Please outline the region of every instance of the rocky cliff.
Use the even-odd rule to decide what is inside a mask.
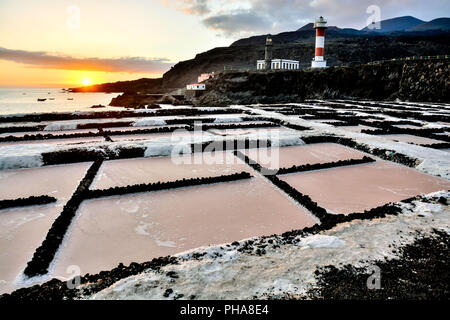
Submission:
[[[207,82],[207,90],[204,95],[194,101],[196,105],[221,106],[233,104],[276,103],[300,102],[306,99],[329,99],[338,98],[384,100],[392,100],[397,99],[413,101],[420,101],[449,102],[449,75],[448,60],[443,61],[429,61],[400,63],[396,62],[390,62],[379,65],[365,65],[341,67],[333,67],[325,69],[271,72],[231,72],[223,73]]]
[[[405,64],[402,70],[402,74],[399,86],[398,98],[402,100],[415,101],[421,101],[450,102],[450,94],[449,90],[450,86],[450,77],[449,60],[431,63],[423,63]]]
[[[356,31],[349,29],[330,28],[327,32],[325,53],[329,67],[350,64],[363,64],[374,61],[415,56],[441,55],[450,53],[450,32],[430,33],[400,33],[396,35],[355,33]],[[177,63],[173,68],[163,75],[163,87],[174,88],[184,87],[186,84],[196,82],[199,74],[213,71],[218,72],[223,71],[224,67],[242,70],[255,69],[256,60],[264,58],[264,46],[266,35],[239,40],[228,47],[218,48],[199,54],[193,59]],[[273,57],[300,60],[300,68],[307,68],[311,66],[315,45],[314,30],[305,30],[286,32],[273,36]]]

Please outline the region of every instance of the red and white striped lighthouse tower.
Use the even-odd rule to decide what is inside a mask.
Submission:
[[[314,24],[314,28],[316,29],[316,36],[315,53],[315,57],[312,62],[312,68],[325,68],[326,66],[326,60],[324,60],[325,37],[325,32],[327,28],[327,21],[321,16],[316,20]]]

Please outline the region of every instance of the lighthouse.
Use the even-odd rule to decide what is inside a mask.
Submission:
[[[270,36],[270,35],[266,37],[265,54],[265,70],[271,70],[272,58],[272,40]]]
[[[312,68],[325,68],[326,66],[326,60],[324,60],[325,35],[325,32],[327,28],[327,21],[321,16],[314,22],[314,27],[316,30],[315,56],[315,57],[312,62]]]
[[[299,61],[287,59],[272,59],[273,57],[272,49],[273,45],[272,39],[269,34],[266,39],[265,51],[265,55],[264,60],[256,60],[256,69],[259,70],[298,70],[300,65]]]

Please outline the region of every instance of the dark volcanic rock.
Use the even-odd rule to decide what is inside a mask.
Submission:
[[[145,106],[150,107],[154,109],[155,103],[169,104],[176,105],[182,105],[186,104],[184,100],[184,96],[167,94],[150,94],[140,93],[126,92],[112,99],[109,105],[112,106],[121,106],[131,108],[145,108]]]
[[[162,96],[157,102],[163,104],[182,105],[186,104],[185,103],[184,98],[183,96],[176,95],[166,94]]]
[[[386,62],[382,64],[339,67],[311,70],[267,72],[229,72],[223,73],[207,82],[207,89],[204,95],[197,99],[194,104],[202,106],[221,106],[233,104],[270,103],[300,102],[307,98],[312,99],[334,99],[338,98],[351,99],[392,100],[398,98],[409,101],[426,101],[445,102],[449,101],[449,78],[448,59],[439,61],[393,62]]]
[[[448,300],[450,292],[449,253],[450,236],[446,232],[435,230],[433,234],[429,236],[418,235],[413,243],[397,248],[399,253],[398,258],[372,261],[370,265],[376,265],[381,272],[381,287],[377,290],[370,290],[367,285],[368,277],[372,274],[367,268],[350,265],[345,265],[341,267],[329,266],[319,269],[315,272],[319,285],[308,292],[307,297],[313,299],[336,299],[340,300],[347,299],[379,299],[383,300],[392,299],[402,300],[409,299],[431,299]]]
[[[448,60],[443,62],[426,62],[411,64],[405,64],[402,71],[402,77],[399,94],[399,98],[403,100],[416,101],[423,101],[446,102],[450,101],[449,91],[450,83],[450,72],[448,62]]]
[[[151,105],[163,97],[161,94],[145,94],[129,92],[126,92],[112,99],[109,105],[112,106],[120,106],[134,108],[138,108],[142,105]]]

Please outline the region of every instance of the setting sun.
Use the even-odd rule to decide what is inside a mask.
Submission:
[[[84,83],[82,84],[86,86],[91,84],[91,81],[88,79],[83,79],[82,83]]]

